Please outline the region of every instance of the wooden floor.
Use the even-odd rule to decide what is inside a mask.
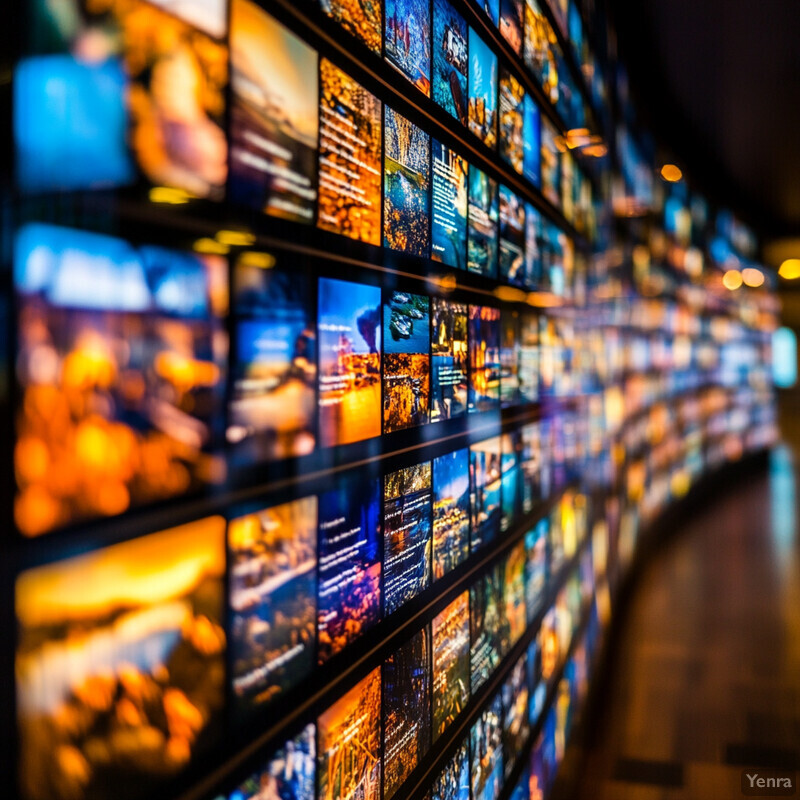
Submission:
[[[742,767],[790,764],[800,771],[800,546],[796,478],[790,454],[786,449],[774,452],[768,469],[711,503],[649,563],[635,589],[613,657],[613,673],[603,710],[592,726],[581,771],[579,797],[588,800],[660,800],[670,798],[727,799],[741,797]]]

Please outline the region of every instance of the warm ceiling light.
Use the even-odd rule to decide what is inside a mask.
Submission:
[[[203,254],[213,254],[224,255],[228,254],[230,250],[229,246],[221,243],[214,239],[208,238],[203,238],[196,241],[193,246],[194,251]]]
[[[239,266],[260,268],[261,269],[270,269],[274,267],[276,263],[276,257],[269,253],[261,252],[247,251],[242,253],[237,262]]]
[[[219,243],[227,246],[242,247],[247,247],[252,246],[255,242],[255,236],[247,231],[221,230],[216,234],[216,239]]]
[[[183,190],[170,187],[157,186],[152,188],[149,193],[150,202],[157,204],[164,204],[179,205],[188,203],[192,196]]]
[[[724,273],[722,280],[723,286],[727,289],[733,291],[741,287],[743,282],[742,275],[740,271],[736,269],[730,269]]]
[[[742,272],[742,279],[747,286],[755,288],[763,285],[765,278],[763,273],[759,269],[752,267],[747,267]]]
[[[663,179],[669,182],[679,182],[682,178],[682,172],[676,165],[670,164],[665,164],[661,170],[661,175]]]
[[[800,259],[796,258],[791,258],[784,261],[779,268],[778,274],[783,278],[787,280],[794,280],[800,278]]]

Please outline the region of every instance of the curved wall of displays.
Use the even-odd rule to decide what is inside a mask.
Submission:
[[[705,474],[770,445],[776,439],[769,355],[777,307],[748,227],[682,182],[668,185],[657,177],[655,154],[634,131],[625,75],[609,46],[609,25],[591,0],[297,0],[26,0],[10,27],[16,49],[11,82],[0,84],[14,174],[3,184],[0,397],[12,425],[0,435],[5,469],[2,614],[13,643],[4,648],[3,727],[15,743],[6,749],[20,800],[516,800],[548,798],[624,575],[644,531]],[[733,291],[724,272],[762,276]]]

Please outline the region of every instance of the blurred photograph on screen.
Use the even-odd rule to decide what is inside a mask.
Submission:
[[[543,194],[550,202],[559,208],[561,201],[560,191],[561,175],[561,153],[557,145],[558,133],[554,125],[547,118],[541,117],[541,186]]]
[[[431,321],[432,349],[432,387],[431,422],[459,417],[466,413],[468,396],[467,363],[468,359],[467,336],[467,306],[438,298],[431,298]]]
[[[526,250],[525,205],[520,197],[506,187],[501,185],[499,189],[499,270],[501,278],[514,286],[526,287]]]
[[[417,256],[429,257],[430,165],[430,135],[385,105],[384,146],[384,231],[383,242],[385,247]]]
[[[281,219],[309,224],[313,223],[317,196],[316,185],[317,149],[319,138],[319,81],[317,52],[251,0],[232,0],[231,29],[232,79],[230,200]]]
[[[542,654],[539,634],[528,646],[527,653],[528,686],[529,692],[529,721],[532,726],[536,725],[540,719],[547,693],[547,681],[542,679]]]
[[[523,111],[526,95],[522,85],[515,76],[505,69],[500,70],[499,96],[499,154],[517,173],[522,174],[523,170],[524,148],[524,118]]]
[[[433,0],[433,27],[432,96],[434,101],[464,126],[468,126],[468,41],[469,33],[467,24],[462,15],[454,9],[449,0]]]
[[[503,785],[503,747],[502,738],[503,728],[502,697],[499,691],[494,698],[483,711],[471,728],[471,776],[473,800],[497,800]]]
[[[469,451],[465,448],[434,459],[432,472],[433,486],[433,562],[434,580],[438,580],[465,560],[469,554],[470,502]]]
[[[319,441],[324,446],[347,444],[381,435],[381,288],[332,279],[322,278],[319,282],[318,305],[319,361]]]
[[[472,529],[471,552],[475,552],[496,537],[500,527],[501,511],[501,487],[502,483],[501,462],[501,437],[495,437],[470,446],[470,498]]]
[[[514,666],[505,681],[502,689],[504,718],[503,731],[505,773],[506,777],[510,775],[519,757],[524,751],[530,731],[528,707],[529,703],[529,694],[527,682],[527,663],[524,653]]]
[[[120,239],[37,223],[24,226],[16,237],[14,279],[19,312],[17,374],[20,385],[20,405],[16,420],[17,441],[14,455],[18,489],[14,518],[23,535],[36,536],[61,525],[99,516],[115,516],[137,506],[197,490],[216,477],[217,463],[212,455],[220,443],[227,344],[221,321],[227,310],[227,263],[222,259],[148,246],[137,248]]]
[[[500,378],[501,404],[504,408],[519,404],[521,397],[520,389],[519,360],[520,351],[519,330],[520,316],[518,312],[503,308],[501,312],[501,342],[500,353],[501,373]]]
[[[387,800],[394,794],[428,751],[431,741],[430,717],[431,699],[430,657],[430,632],[426,626],[416,634],[383,663],[383,682],[384,778],[383,797]]]
[[[506,531],[511,528],[518,517],[520,510],[520,456],[521,444],[518,430],[502,435],[502,455],[501,460],[502,482],[502,507],[501,530]]]
[[[466,269],[468,194],[468,165],[466,160],[445,146],[434,140],[433,145],[432,213],[431,222],[431,259],[457,269]]]
[[[401,292],[393,292],[388,303],[384,304],[383,315],[384,332],[383,381],[384,432],[391,432],[425,424],[429,421],[430,409],[430,297]]]
[[[154,4],[137,0],[108,0],[102,4],[63,0],[56,4],[41,0],[34,0],[31,4],[31,57],[23,60],[15,74],[15,139],[17,146],[17,179],[21,190],[32,192],[104,188],[127,184],[135,179],[135,166],[148,184],[177,189],[192,197],[222,200],[227,174],[227,143],[224,131],[228,66],[224,9],[220,2],[186,2],[179,8],[167,0]]]
[[[469,130],[490,148],[495,149],[497,140],[498,65],[497,56],[471,27],[469,33]]]
[[[524,60],[526,64],[540,82],[546,95],[554,105],[558,101],[559,87],[559,80],[557,63],[560,57],[560,50],[555,32],[542,11],[538,0],[525,0],[525,27]]]
[[[295,263],[280,263],[267,269],[260,264],[251,266],[243,257],[233,268],[233,312],[236,343],[233,366],[233,384],[226,439],[253,461],[273,460],[312,453],[316,442],[316,329],[313,284],[302,266]]]
[[[470,653],[471,693],[475,694],[491,675],[510,648],[510,633],[508,620],[506,616],[503,563],[498,563],[476,581],[470,589],[470,633],[471,649]]]
[[[477,4],[489,18],[496,28],[499,23],[499,16],[500,0],[477,0]]]
[[[542,449],[540,423],[533,423],[523,427],[521,431],[521,459],[520,463],[522,475],[522,502],[523,512],[527,513],[531,511],[535,503],[542,499],[541,482]]]
[[[510,642],[513,647],[525,632],[527,625],[525,583],[526,553],[524,541],[519,541],[510,551],[504,562],[505,576],[505,616],[508,621]]]
[[[362,635],[379,621],[381,612],[380,507],[380,481],[353,477],[340,480],[337,487],[320,495],[318,510],[319,527],[318,576],[319,595],[318,606],[318,664],[324,663]]]
[[[537,187],[541,187],[541,172],[540,165],[541,155],[540,132],[540,112],[535,100],[530,94],[526,94],[523,103],[523,133],[523,175]]]
[[[432,620],[433,650],[433,741],[443,734],[466,706],[470,695],[470,663],[469,594],[465,592],[460,595]]]
[[[530,800],[544,800],[546,793],[546,788],[545,773],[542,750],[542,735],[541,732],[530,755],[529,778],[529,782]]]
[[[469,743],[466,739],[445,766],[439,775],[435,780],[430,794],[431,800],[469,800],[470,794],[469,747]]]
[[[531,204],[525,203],[525,262],[523,279],[524,289],[535,290],[542,284],[542,258],[541,245],[543,236],[542,219],[541,213]]]
[[[468,408],[469,412],[491,411],[500,407],[500,310],[492,307],[470,305],[468,329],[470,379]]]
[[[523,0],[500,0],[500,11],[499,28],[500,32],[517,55],[522,55],[523,41]]]
[[[512,791],[510,796],[510,800],[531,800],[530,789],[530,775],[527,763],[524,769]]]
[[[350,34],[361,40],[369,49],[378,54],[381,52],[383,23],[382,16],[382,4],[373,0],[320,0],[322,10]]]
[[[373,245],[380,245],[381,187],[382,105],[380,101],[327,59],[323,58],[320,63],[321,88],[320,101],[319,204],[317,225],[322,229]]]
[[[296,736],[290,739],[272,755],[263,769],[253,774],[243,782],[228,796],[228,800],[262,800],[266,798],[280,798],[280,800],[315,800],[316,749],[315,732],[315,724],[309,724]]]
[[[230,640],[233,692],[241,711],[267,704],[303,679],[313,668],[316,636],[317,498],[312,496],[275,506],[231,520],[228,526],[228,544],[230,556]]]
[[[385,56],[388,63],[415,85],[425,96],[430,96],[430,81],[431,59],[430,45],[431,33],[431,16],[429,0],[385,0]]]
[[[317,723],[319,740],[318,759],[318,800],[380,800],[381,794],[381,671],[378,667],[320,716]]]
[[[468,256],[467,267],[469,271],[490,277],[497,277],[498,245],[498,184],[481,170],[473,166],[469,171],[468,222]]]
[[[527,616],[527,623],[531,624],[539,611],[544,595],[548,573],[547,564],[548,519],[545,517],[526,533],[524,541],[526,553],[526,572],[525,577]]]
[[[389,615],[425,590],[431,583],[432,511],[431,461],[385,475],[384,482],[383,518],[384,548],[383,553],[384,613]]]
[[[22,793],[27,800],[50,800],[69,797],[75,800],[132,800],[148,796],[212,746],[221,732],[225,687],[224,583],[225,579],[225,520],[221,517],[211,517],[21,573],[16,584],[16,610],[19,636],[16,657],[16,690],[19,733],[19,771]]]

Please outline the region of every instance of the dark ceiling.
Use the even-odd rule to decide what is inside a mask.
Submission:
[[[608,0],[617,26],[620,55],[628,66],[631,88],[643,122],[658,134],[658,143],[669,148],[679,164],[699,179],[700,189],[719,202],[728,204],[766,236],[800,234],[800,0]]]

